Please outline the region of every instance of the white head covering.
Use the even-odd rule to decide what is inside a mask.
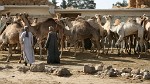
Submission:
[[[53,31],[54,29],[51,25],[49,28],[50,31]]]
[[[24,30],[26,30],[28,27],[29,26],[24,26]]]

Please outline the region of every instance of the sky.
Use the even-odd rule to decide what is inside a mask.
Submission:
[[[96,4],[96,9],[108,9],[112,8],[112,4],[113,4],[119,1],[119,2],[123,2],[123,0],[94,0],[94,1]],[[61,0],[55,0],[59,3],[56,5],[61,5],[59,4],[63,1]]]

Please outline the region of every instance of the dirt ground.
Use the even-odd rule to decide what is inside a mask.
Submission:
[[[64,67],[69,69],[73,75],[72,75],[69,77],[60,77],[53,75],[48,74],[44,72],[32,72],[28,71],[27,73],[24,73],[17,71],[17,66],[21,66],[25,65],[23,63],[19,64],[17,63],[19,59],[20,54],[13,54],[13,57],[11,57],[10,63],[6,63],[5,61],[6,59],[7,53],[1,52],[0,57],[0,65],[1,67],[7,65],[13,66],[13,69],[6,69],[0,70],[0,84],[139,84],[150,84],[150,81],[148,80],[136,80],[128,79],[121,77],[109,78],[111,77],[104,77],[96,75],[91,75],[85,74],[81,72],[83,69],[84,64],[91,64],[95,65],[100,63],[103,62],[104,64],[104,66],[112,65],[114,68],[119,69],[129,67],[133,69],[139,69],[137,68],[144,69],[148,69],[150,72],[150,57],[149,55],[145,56],[144,55],[142,59],[138,59],[137,56],[138,55],[129,55],[125,54],[121,56],[115,55],[117,54],[101,55],[101,56],[97,58],[95,55],[95,53],[91,53],[88,51],[87,51],[83,53],[78,53],[77,56],[72,56],[73,54],[73,52],[64,51],[61,61],[61,64],[53,65],[47,65],[50,66]],[[36,61],[42,61],[46,63],[46,59],[45,60],[39,60],[39,56],[37,54],[36,57]],[[46,55],[45,54],[45,59],[46,57]]]

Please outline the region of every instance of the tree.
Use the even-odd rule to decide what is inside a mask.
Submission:
[[[126,0],[123,0],[122,4],[121,2],[115,2],[117,3],[112,5],[114,6],[119,6],[124,7],[128,6],[128,4]]]
[[[55,6],[56,7],[57,2],[55,1],[57,0],[52,0],[52,2]]]
[[[64,0],[62,0],[62,2],[60,6],[61,7],[64,9],[67,7],[67,2]]]
[[[74,8],[83,9],[95,9],[96,7],[96,3],[94,3],[94,0],[68,0],[67,7],[69,7],[73,6]],[[62,5],[61,7],[63,8]],[[62,2],[63,4],[63,1]]]

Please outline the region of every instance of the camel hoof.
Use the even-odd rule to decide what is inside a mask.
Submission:
[[[17,62],[20,63],[21,63],[21,61]]]
[[[112,53],[113,53],[113,51],[109,52]]]
[[[8,60],[6,60],[6,62],[11,62]]]
[[[138,55],[135,51],[134,55]]]
[[[40,56],[40,60],[43,60],[44,59],[43,55],[41,58]]]
[[[141,55],[140,56],[139,54],[138,59],[141,59]]]
[[[128,52],[128,55],[131,55],[131,52]]]
[[[105,54],[108,55],[108,52]]]
[[[72,55],[75,56],[76,56],[76,54]]]
[[[97,55],[96,53],[96,57],[99,57],[100,56],[99,52]]]
[[[103,54],[104,54],[104,52],[100,53]]]

